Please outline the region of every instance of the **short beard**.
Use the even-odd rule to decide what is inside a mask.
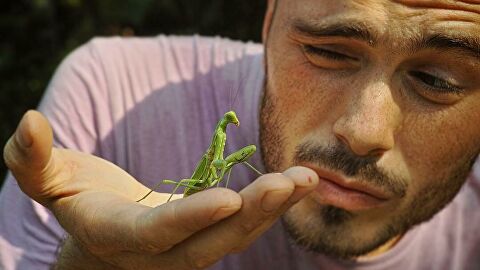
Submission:
[[[354,239],[348,241],[351,243],[347,246],[340,247],[334,244],[339,239],[345,238],[345,234],[350,230],[355,229],[347,224],[355,217],[347,211],[333,206],[327,205],[323,206],[317,205],[318,215],[313,216],[299,222],[298,218],[294,213],[285,214],[281,220],[283,226],[287,232],[291,241],[298,246],[307,252],[319,253],[339,259],[349,260],[368,253],[374,250],[398,234],[395,228],[391,226],[384,226],[382,230],[376,233],[374,237],[367,242],[360,242]],[[319,231],[325,231],[329,233],[322,233]]]
[[[452,200],[461,188],[471,170],[480,149],[476,149],[470,153],[466,153],[465,158],[457,163],[456,169],[450,174],[439,177],[438,181],[421,191],[408,204],[396,209],[396,215],[388,220],[376,225],[374,233],[367,236],[357,232],[359,228],[355,222],[356,216],[352,213],[340,208],[328,205],[320,205],[307,196],[303,201],[303,205],[308,204],[311,211],[305,216],[296,204],[284,215],[282,221],[285,228],[292,240],[300,246],[309,251],[317,252],[339,258],[349,259],[369,253],[396,236],[401,235],[419,223],[429,220]],[[303,162],[309,162],[330,169],[340,171],[349,176],[354,177],[360,181],[368,181],[387,190],[400,198],[405,197],[408,186],[406,181],[382,170],[376,166],[377,159],[370,157],[358,157],[343,145],[320,146],[312,142],[297,146],[294,161],[284,160],[285,138],[282,132],[285,126],[285,121],[278,109],[275,97],[271,95],[266,84],[261,108],[260,123],[260,144],[263,161],[268,172],[284,170],[286,166],[290,166]]]

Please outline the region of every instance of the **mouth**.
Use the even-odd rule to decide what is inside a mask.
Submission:
[[[330,205],[350,211],[357,211],[377,208],[381,207],[389,201],[393,196],[381,189],[370,184],[361,182],[354,179],[348,179],[336,173],[308,164],[303,164],[301,165],[312,169],[319,175],[319,183],[313,195],[314,200],[323,205]]]

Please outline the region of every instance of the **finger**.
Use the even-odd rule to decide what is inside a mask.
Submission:
[[[167,253],[166,256],[173,258],[185,258],[182,268],[204,268],[214,263],[230,252],[234,251],[240,246],[250,243],[263,232],[270,227],[283,212],[313,190],[318,183],[318,177],[314,171],[303,167],[293,167],[281,174],[270,174],[260,177],[250,185],[240,192],[243,202],[242,209],[233,216],[193,236]]]
[[[177,244],[199,231],[237,212],[241,207],[242,201],[240,195],[230,190],[221,188],[202,191],[182,199],[163,204],[155,208],[141,216],[137,224],[137,231],[138,245],[143,250],[153,253],[164,251]]]
[[[241,197],[236,193],[227,189],[214,189],[198,193],[183,199],[174,201],[152,208],[132,202],[127,199],[111,193],[101,192],[85,192],[73,196],[60,199],[55,205],[54,211],[64,228],[95,255],[106,255],[121,251],[128,250],[137,253],[158,253],[170,248],[202,229],[238,211],[241,207]]]
[[[291,167],[282,174],[294,181],[295,185],[295,190],[293,194],[289,197],[287,202],[283,204],[280,208],[276,209],[274,214],[270,216],[266,222],[257,227],[249,234],[244,237],[241,244],[233,248],[232,252],[239,252],[243,250],[252,244],[258,237],[272,226],[274,222],[292,206],[314,190],[318,183],[318,177],[316,173],[312,170],[308,168],[302,167]]]
[[[5,163],[12,172],[19,184],[19,185],[24,192],[36,200],[42,200],[41,195],[45,178],[48,177],[49,169],[52,165],[52,153],[53,135],[52,130],[46,118],[36,111],[28,111],[23,117],[18,126],[16,131],[11,137],[4,148],[4,155]]]

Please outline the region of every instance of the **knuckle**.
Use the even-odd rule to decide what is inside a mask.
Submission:
[[[134,245],[136,249],[152,254],[157,254],[169,250],[173,245],[171,239],[167,236],[169,236],[168,232],[165,232],[163,228],[155,230],[150,229],[154,226],[154,222],[151,211],[141,218],[137,219],[134,225]]]
[[[274,181],[279,178],[282,178],[282,175],[279,173],[267,173],[269,174],[265,174],[259,177],[258,177],[257,181],[261,183],[266,182]]]
[[[159,242],[154,239],[147,237],[143,237],[135,239],[135,250],[139,250],[148,254],[159,254],[164,252],[167,251],[173,247],[173,245],[160,244]]]
[[[278,173],[272,173],[264,175],[262,177],[258,179],[258,183],[262,189],[267,190],[291,189],[294,189],[294,184],[292,180],[286,176],[282,174]]]
[[[169,218],[168,222],[169,226],[176,227],[180,231],[184,233],[192,232],[198,230],[197,225],[197,220],[187,219],[185,217],[185,209],[189,206],[186,200],[176,201],[172,203],[168,203],[161,206],[165,208],[166,214]],[[190,199],[192,198],[187,198]]]
[[[240,235],[244,235],[249,234],[255,230],[257,228],[265,221],[266,217],[257,218],[259,217],[246,221],[239,222],[238,226],[234,226],[233,229],[237,231]]]
[[[143,244],[141,250],[149,254],[159,254],[164,252],[168,250],[173,247],[172,245],[168,246],[162,245],[164,246],[161,246],[156,243],[150,242],[151,243],[147,243]]]

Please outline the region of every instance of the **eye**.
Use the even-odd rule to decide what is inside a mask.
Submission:
[[[413,71],[409,72],[410,75],[411,76],[421,81],[425,86],[428,90],[439,93],[448,93],[459,94],[463,92],[463,89],[445,80],[421,71]]]
[[[347,70],[358,69],[360,62],[360,60],[345,53],[336,51],[335,49],[330,49],[329,45],[325,45],[324,47],[319,47],[305,44],[301,46],[304,55],[313,66],[323,69],[328,70]]]
[[[458,101],[463,98],[466,92],[466,89],[456,85],[446,80],[422,71],[408,71],[408,76],[415,90],[418,95],[427,100],[434,103],[447,105],[456,103]]]
[[[351,60],[355,60],[355,59],[351,57],[344,54],[340,53],[334,51],[321,48],[310,45],[304,45],[303,48],[305,52],[306,53],[312,55],[320,56],[331,60],[340,61]]]

